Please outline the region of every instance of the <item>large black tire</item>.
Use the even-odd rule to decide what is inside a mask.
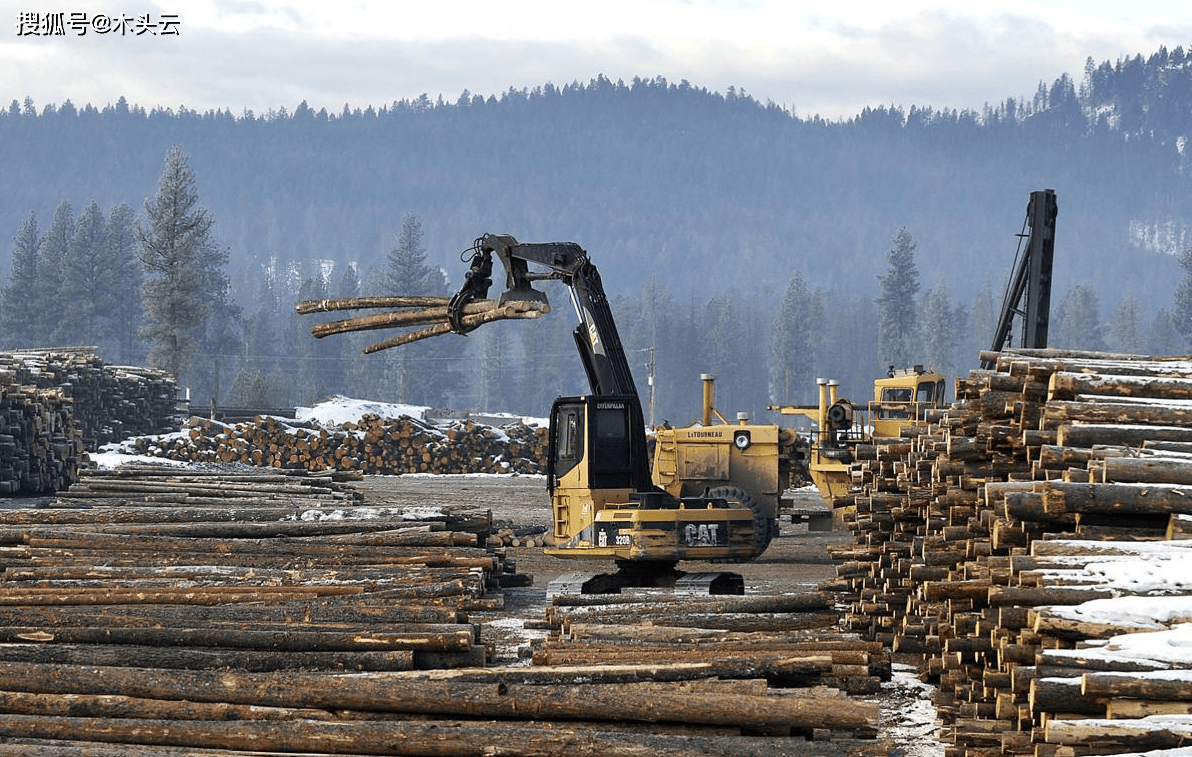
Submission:
[[[748,508],[753,514],[755,534],[755,554],[750,558],[725,560],[725,562],[746,562],[755,558],[763,553],[777,534],[779,526],[777,518],[767,514],[762,506],[750,495],[745,491],[737,487],[723,486],[710,489],[706,496],[717,498],[723,498],[731,504],[736,504]]]

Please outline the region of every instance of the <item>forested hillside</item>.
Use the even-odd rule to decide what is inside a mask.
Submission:
[[[566,306],[540,323],[503,325],[402,353],[360,357],[358,339],[314,341],[292,304],[307,295],[383,294],[403,219],[415,219],[427,266],[442,269],[454,289],[465,268],[458,255],[484,232],[509,233],[524,241],[575,241],[589,251],[611,293],[642,390],[653,346],[657,416],[684,423],[697,412],[699,372],[717,372],[721,408],[759,412],[769,402],[810,401],[815,375],[838,377],[855,399],[885,366],[877,348],[875,299],[891,246],[902,231],[912,239],[925,321],[922,359],[957,374],[976,365],[976,349],[987,346],[1031,190],[1054,188],[1059,201],[1053,305],[1053,342],[1163,352],[1187,347],[1173,320],[1180,254],[1191,245],[1192,208],[1186,138],[1192,119],[1192,56],[1179,48],[1089,65],[975,113],[901,103],[873,108],[839,123],[789,112],[738,91],[715,94],[689,82],[592,80],[479,97],[466,92],[449,101],[427,97],[338,112],[314,111],[304,103],[275,113],[200,112],[127,103],[47,104],[16,100],[0,116],[0,161],[9,190],[0,195],[0,229],[19,247],[22,233],[45,234],[66,205],[71,226],[84,217],[128,228],[125,206],[141,216],[172,145],[189,155],[201,204],[212,214],[215,240],[228,252],[229,288],[217,337],[208,339],[182,380],[200,401],[308,404],[331,391],[463,408],[543,413],[554,394],[584,390],[569,338]],[[57,337],[98,344],[119,360],[141,360],[148,350],[133,338],[58,330]],[[2,346],[23,347],[28,336],[10,325]]]

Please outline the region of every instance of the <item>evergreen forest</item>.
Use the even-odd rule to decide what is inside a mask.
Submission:
[[[1059,204],[1051,311],[1052,346],[1161,354],[1188,352],[1192,329],[1192,177],[1187,141],[1192,120],[1192,53],[1180,48],[1097,62],[975,111],[903,103],[875,106],[842,121],[792,112],[739,90],[713,92],[687,81],[594,79],[497,93],[418,98],[332,112],[305,104],[267,113],[207,111],[129,103],[37,103],[27,96],[0,110],[0,164],[8,190],[0,196],[0,231],[11,240],[11,256],[0,256],[0,349],[93,344],[110,364],[162,363],[162,339],[175,346],[168,358],[195,405],[286,407],[312,404],[333,394],[462,410],[544,416],[554,396],[587,391],[570,332],[575,324],[565,289],[544,283],[555,310],[538,321],[492,323],[472,332],[365,355],[376,334],[311,337],[317,318],[294,313],[297,300],[391,294],[451,294],[468,266],[461,256],[485,232],[510,234],[522,241],[573,241],[584,247],[603,277],[649,420],[685,424],[698,415],[701,373],[715,373],[720,412],[772,420],[766,405],[815,402],[815,377],[838,378],[844,395],[862,401],[889,365],[925,364],[953,376],[967,374],[992,337],[1032,190],[1054,188]],[[203,227],[193,272],[149,268],[168,175]],[[188,286],[191,321],[163,323],[161,300]]]

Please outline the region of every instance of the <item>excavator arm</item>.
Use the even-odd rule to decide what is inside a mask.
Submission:
[[[453,330],[462,334],[472,329],[463,325],[463,310],[468,303],[485,298],[492,281],[492,254],[496,254],[506,270],[507,289],[500,297],[500,304],[513,301],[545,302],[545,294],[533,288],[532,283],[539,280],[559,280],[568,287],[579,321],[574,337],[593,395],[636,395],[636,388],[599,273],[582,248],[574,243],[519,243],[513,236],[487,234],[477,239],[472,249],[472,259],[463,287],[453,296],[449,305],[449,317]],[[539,272],[530,269],[531,264],[547,269]]]

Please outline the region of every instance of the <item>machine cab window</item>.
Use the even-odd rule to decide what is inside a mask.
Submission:
[[[554,474],[556,478],[565,474],[577,465],[584,456],[584,405],[561,405],[557,407],[553,425],[554,441]]]

